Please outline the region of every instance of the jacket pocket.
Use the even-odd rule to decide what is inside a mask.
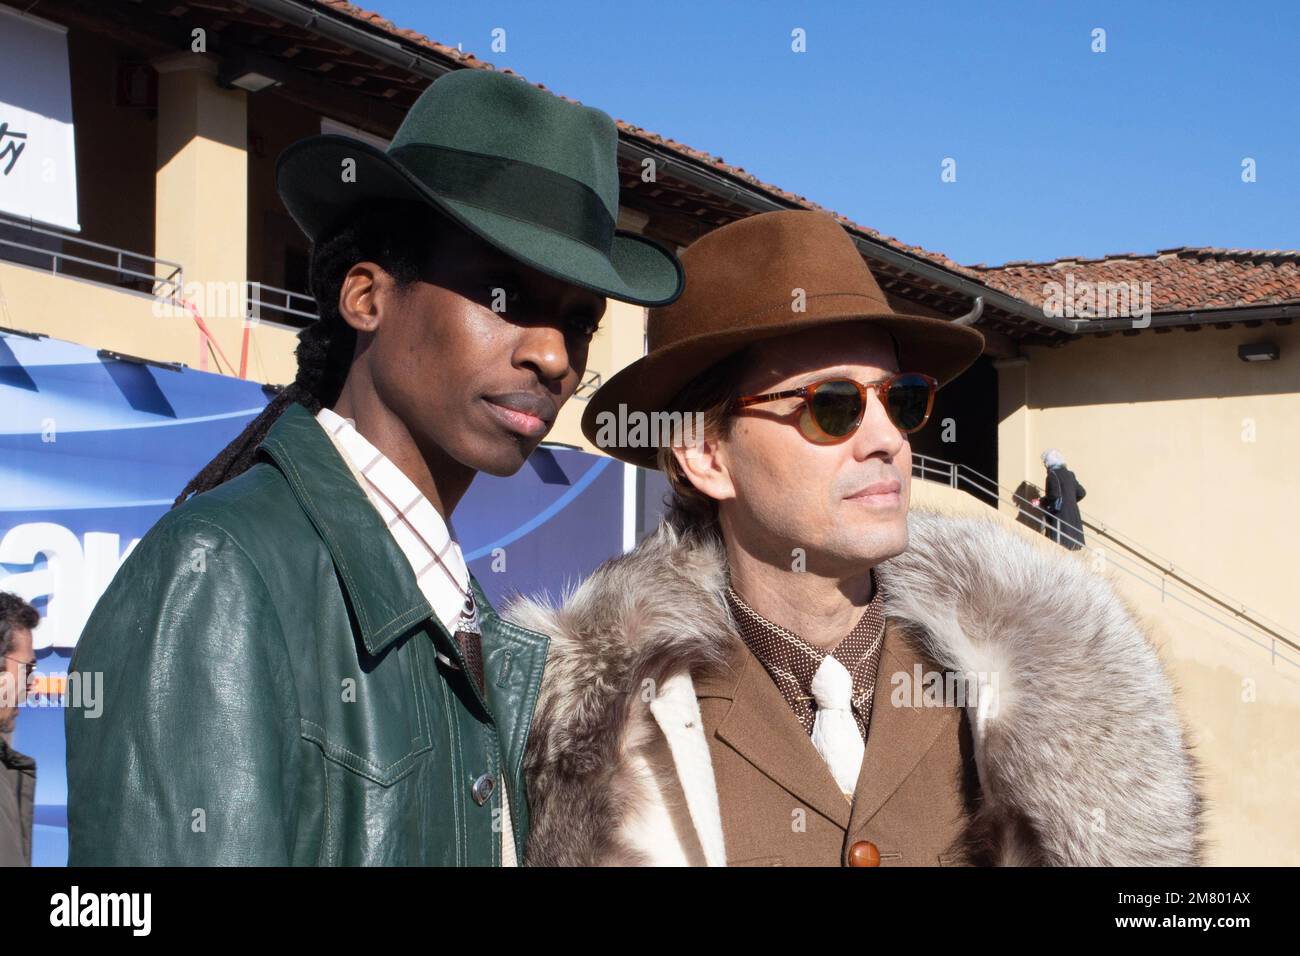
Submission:
[[[778,856],[767,856],[765,857],[749,858],[744,860],[728,861],[728,867],[779,867],[784,866],[783,858]]]
[[[303,718],[301,737],[319,746],[326,759],[376,783],[386,788],[406,776],[416,767],[420,756],[433,748],[426,728],[422,734],[407,741],[397,748],[391,746],[379,749],[381,753],[375,754],[373,748],[366,748],[373,756],[366,756],[353,750],[347,743],[330,739],[324,727]],[[405,753],[397,754],[402,745],[408,747]]]
[[[301,737],[319,746],[326,760],[384,787],[389,787],[413,771],[423,755],[433,748],[427,698],[418,685],[416,660],[408,656],[413,649],[410,644],[398,650],[384,665],[365,675],[358,674],[346,694],[332,689],[323,693],[314,719],[300,717]]]

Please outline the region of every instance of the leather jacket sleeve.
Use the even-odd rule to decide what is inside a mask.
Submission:
[[[84,705],[66,710],[69,865],[286,865],[291,859],[301,761],[297,699],[280,621],[263,576],[238,541],[208,518],[179,509],[163,517],[128,558],[93,611],[82,634],[71,668],[85,682],[88,675],[101,674],[101,714]]]

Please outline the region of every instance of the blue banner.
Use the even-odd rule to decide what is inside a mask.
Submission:
[[[39,608],[43,621],[33,634],[38,665],[33,697],[19,715],[12,746],[37,760],[37,787],[33,857],[36,865],[64,865],[67,853],[62,680],[86,618],[125,557],[195,473],[243,429],[271,398],[260,385],[223,376],[111,358],[85,347],[56,340],[0,332],[0,590],[15,592]],[[561,592],[622,548],[623,466],[609,459],[563,448],[542,448],[510,479],[479,475],[451,521],[471,569],[497,607],[515,593]]]

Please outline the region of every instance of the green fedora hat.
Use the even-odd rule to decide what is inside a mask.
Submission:
[[[460,69],[436,79],[413,104],[386,151],[345,135],[323,134],[295,142],[282,153],[277,164],[277,189],[288,211],[309,238],[316,242],[355,205],[381,199],[405,199],[433,206],[514,259],[554,277],[622,301],[649,306],[670,304],[683,292],[683,271],[675,255],[655,241],[616,229],[619,193],[616,126],[607,113],[563,100],[516,77],[481,69]]]

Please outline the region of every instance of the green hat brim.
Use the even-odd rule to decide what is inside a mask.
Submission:
[[[551,229],[440,195],[385,152],[363,141],[337,134],[324,134],[296,142],[284,151],[277,164],[277,189],[289,213],[314,243],[355,206],[384,199],[406,200],[430,205],[509,256],[548,275],[611,298],[643,306],[662,306],[677,300],[684,287],[684,273],[675,256],[655,240],[616,230],[608,257],[594,247]],[[355,181],[342,181],[343,161],[355,160]]]

